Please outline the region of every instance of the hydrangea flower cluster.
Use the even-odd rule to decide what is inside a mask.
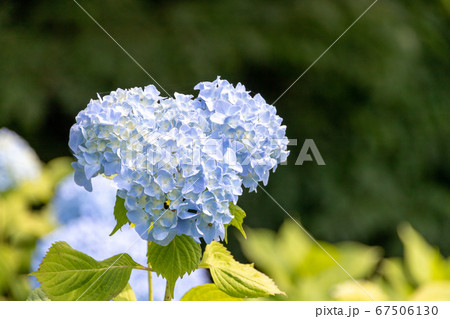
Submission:
[[[76,183],[92,191],[91,179],[99,174],[113,177],[119,189],[118,195],[124,199],[128,217],[142,238],[163,245],[167,244],[177,235],[186,234],[198,242],[202,237],[207,243],[224,237],[224,228],[233,218],[229,210],[229,202],[236,203],[245,186],[251,191],[256,190],[258,181],[267,184],[270,170],[275,170],[279,163],[285,161],[288,155],[287,147],[288,141],[285,135],[286,127],[281,125],[282,120],[276,113],[275,107],[270,105],[258,94],[252,97],[242,84],[235,87],[227,81],[218,78],[213,82],[201,82],[194,89],[199,90],[198,97],[176,93],[173,98],[162,98],[154,85],[126,90],[120,89],[90,102],[85,110],[78,114],[76,123],[71,129],[69,145],[77,160],[74,164]]]
[[[126,252],[136,261],[143,265],[147,263],[146,256],[147,244],[142,240],[133,229],[125,228],[118,232],[113,236],[108,236],[115,225],[114,215],[110,213],[113,208],[117,189],[112,182],[100,176],[92,179],[94,188],[93,192],[88,192],[74,183],[73,176],[69,176],[58,185],[51,206],[61,224],[57,229],[39,240],[32,259],[32,271],[37,270],[42,259],[54,241],[66,241],[75,249],[87,254],[98,260],[102,260],[121,253]],[[177,281],[175,292],[175,299],[179,299],[192,287],[210,282],[208,272],[203,269],[199,269]],[[130,284],[139,300],[148,300],[148,271],[134,270],[131,275]],[[166,283],[163,278],[153,273],[154,296],[155,300],[163,300]],[[37,280],[33,277],[33,286],[38,286]]]
[[[25,181],[35,179],[39,177],[42,169],[40,161],[37,155],[27,142],[14,132],[6,128],[0,128],[0,192],[6,191],[16,186]]]
[[[101,176],[96,177],[92,179],[93,191],[89,192],[75,184],[73,173],[65,178],[59,183],[54,196],[51,202],[51,208],[59,224],[64,225],[72,221],[87,217],[91,219],[110,220],[111,213],[114,209],[115,200],[117,189],[114,182]]]

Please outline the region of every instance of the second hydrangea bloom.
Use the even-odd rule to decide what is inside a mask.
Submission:
[[[0,128],[0,193],[6,191],[15,187],[26,181],[32,180],[38,178],[41,174],[42,167],[39,159],[37,155],[27,142],[14,132],[6,128]]]
[[[243,186],[255,191],[258,182],[267,183],[270,169],[275,170],[279,163],[285,161],[288,155],[287,148],[288,141],[285,135],[286,127],[281,125],[282,120],[276,113],[275,107],[268,105],[260,95],[251,96],[240,83],[235,87],[228,82],[219,78],[212,82],[202,82],[195,87],[199,92],[197,99],[189,95],[175,94],[173,98],[162,98],[154,86],[124,90],[120,89],[104,97],[91,101],[86,109],[79,113],[76,124],[72,127],[69,144],[77,160],[73,165],[76,171],[75,181],[88,190],[92,190],[91,179],[100,174],[112,177],[119,189],[118,195],[124,198],[129,220],[136,225],[136,230],[142,238],[163,245],[168,244],[176,235],[185,234],[198,241],[202,238],[208,243],[224,237],[224,228],[233,218],[229,210],[229,202],[236,203]]]
[[[88,192],[74,183],[73,176],[67,176],[57,187],[51,206],[59,225],[54,231],[40,239],[36,247],[32,261],[32,271],[37,270],[44,256],[55,241],[65,241],[74,248],[98,260],[103,260],[117,254],[126,252],[138,263],[145,265],[147,261],[146,254],[147,244],[139,238],[135,231],[127,227],[118,232],[113,236],[108,236],[116,223],[112,214],[116,192],[116,188],[113,182],[100,176],[92,178],[93,192]],[[174,298],[178,300],[192,287],[210,282],[208,272],[204,269],[199,269],[177,281]],[[129,282],[138,300],[148,300],[148,271],[133,270]],[[166,283],[165,279],[153,272],[153,288],[155,300],[163,300]],[[31,278],[33,286],[37,287],[39,283]]]

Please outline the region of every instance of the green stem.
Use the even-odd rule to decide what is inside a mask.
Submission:
[[[153,301],[153,293],[152,276],[152,272],[150,263],[148,263],[149,270],[148,271],[148,276],[149,294],[149,301]],[[148,249],[149,251],[150,247],[151,242],[149,240],[148,242]]]
[[[153,270],[152,268],[138,265],[139,266],[135,266],[134,269],[136,269],[148,271],[153,271]]]
[[[166,288],[165,292],[164,301],[171,301],[172,297],[170,291],[170,289],[168,281],[166,283]]]

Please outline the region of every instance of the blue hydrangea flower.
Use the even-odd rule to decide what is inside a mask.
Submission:
[[[69,145],[77,160],[73,165],[76,171],[74,181],[92,191],[91,179],[100,174],[113,177],[119,189],[118,193],[125,201],[129,220],[136,225],[136,230],[142,238],[165,246],[177,235],[186,234],[198,242],[203,238],[207,243],[223,238],[225,225],[233,219],[229,211],[229,202],[237,203],[244,186],[255,192],[258,181],[267,184],[270,170],[275,170],[280,162],[285,161],[288,155],[287,147],[288,141],[285,135],[286,127],[281,125],[282,120],[276,113],[275,107],[267,104],[259,94],[252,97],[240,83],[236,87],[218,77],[214,82],[202,82],[194,88],[200,91],[197,97],[175,93],[174,98],[162,98],[154,86],[124,90],[120,89],[106,96],[90,102],[86,109],[77,114],[77,122],[71,129]]]
[[[72,221],[86,216],[92,219],[97,219],[101,220],[110,219],[111,214],[114,210],[117,188],[114,182],[101,176],[96,177],[91,180],[94,187],[93,191],[89,192],[84,189],[77,186],[74,182],[73,173],[61,181],[56,189],[55,194],[51,202],[52,210],[60,224],[67,224]]]
[[[23,182],[35,179],[39,177],[42,169],[40,161],[37,155],[25,140],[12,131],[6,128],[0,128],[0,192],[8,190],[17,186]]]
[[[146,242],[142,241],[135,231],[126,227],[112,236],[108,236],[116,224],[112,213],[115,197],[116,187],[103,177],[98,177],[93,179],[94,192],[90,193],[76,185],[72,179],[66,179],[59,185],[52,203],[52,208],[57,214],[59,220],[65,223],[48,235],[40,239],[35,250],[32,262],[32,271],[37,270],[42,259],[54,241],[66,241],[74,248],[87,254],[98,260],[102,260],[121,253],[126,252],[136,261],[144,265],[146,264]],[[208,272],[202,269],[185,276],[177,281],[175,289],[175,299],[179,299],[192,287],[210,282]],[[133,270],[130,280],[130,284],[139,300],[148,300],[148,272],[140,270]],[[164,300],[165,279],[153,273],[154,296],[156,300]],[[34,280],[33,285],[37,286],[38,282]]]

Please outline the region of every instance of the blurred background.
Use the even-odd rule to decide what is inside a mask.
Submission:
[[[397,233],[398,226],[406,221],[445,257],[450,254],[450,142],[450,94],[449,85],[450,63],[450,0],[380,1],[275,104],[287,127],[288,138],[298,140],[298,146],[292,146],[288,165],[279,167],[270,178],[267,191],[317,238],[332,243],[352,240],[366,245],[382,247],[384,257],[403,256],[403,247]],[[212,81],[219,75],[233,83],[239,82],[271,103],[373,2],[352,0],[278,1],[147,1],[143,0],[91,1],[79,0],[81,5],[169,92],[194,93],[193,86],[200,81]],[[90,99],[116,89],[154,84],[148,76],[125,55],[73,1],[55,1],[16,0],[0,2],[0,127],[7,127],[22,136],[36,152],[42,162],[47,163],[56,157],[71,156],[67,143],[70,129],[78,112],[85,108]],[[238,204],[247,211],[246,225],[250,228],[265,228],[277,232],[287,216],[265,193],[244,194]],[[300,166],[294,165],[305,139],[313,139],[327,166],[320,166],[315,162],[306,162]],[[238,260],[245,261],[256,257],[244,252],[233,228],[229,246]],[[450,265],[444,272],[450,276]],[[46,194],[43,203],[50,201]]]

